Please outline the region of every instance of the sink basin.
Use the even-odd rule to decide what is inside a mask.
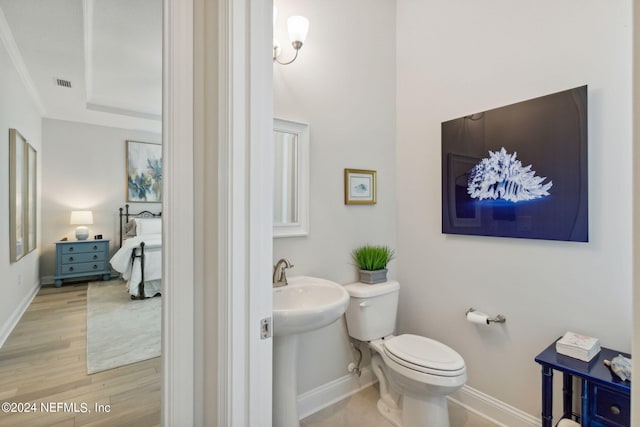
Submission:
[[[349,301],[349,295],[342,285],[325,279],[305,276],[296,276],[288,279],[288,285],[273,289],[273,332],[274,336],[297,334],[321,328],[334,322],[344,314]]]
[[[335,322],[344,314],[349,302],[349,295],[343,286],[331,281],[319,278],[304,276],[288,278],[288,285],[273,289],[273,412],[272,426],[281,427],[300,427],[297,405],[297,362],[298,342],[301,333],[321,328]]]

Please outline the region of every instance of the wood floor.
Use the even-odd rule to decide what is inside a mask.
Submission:
[[[49,426],[131,426],[139,427],[160,425],[160,357],[150,360],[90,375],[86,371],[86,304],[87,284],[66,285],[61,288],[49,287],[42,288],[0,351],[0,426],[24,427]],[[28,403],[33,412],[7,413],[6,403],[14,404],[12,409],[21,409],[22,404]]]

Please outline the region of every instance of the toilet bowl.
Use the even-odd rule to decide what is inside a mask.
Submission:
[[[378,408],[384,417],[396,426],[419,426],[442,427],[449,426],[448,411],[446,397],[463,386],[467,379],[465,362],[458,353],[440,342],[421,336],[406,334],[398,336],[389,336],[384,339],[376,340],[369,343],[370,347],[375,352],[371,362],[379,365],[378,373],[374,370],[380,384],[381,396]],[[379,375],[381,370],[384,375]]]
[[[372,369],[379,382],[380,398],[377,405],[380,413],[396,427],[449,427],[449,422],[446,396],[456,391],[465,384],[467,377],[464,359],[454,350],[444,344],[429,338],[412,334],[392,335],[395,325],[399,287],[398,282],[393,281],[382,284],[366,285],[358,283],[345,286],[351,297],[350,303],[346,313],[348,334],[357,340],[367,342],[372,352]]]

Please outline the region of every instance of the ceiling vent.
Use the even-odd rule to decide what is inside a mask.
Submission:
[[[57,83],[57,85],[62,87],[71,88],[72,86],[70,81],[61,79],[56,79]]]

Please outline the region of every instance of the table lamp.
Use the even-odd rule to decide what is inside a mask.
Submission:
[[[87,226],[93,224],[93,220],[92,211],[72,211],[71,214],[70,225],[79,225],[76,229],[76,236],[77,240],[86,240],[89,236],[89,230]]]

